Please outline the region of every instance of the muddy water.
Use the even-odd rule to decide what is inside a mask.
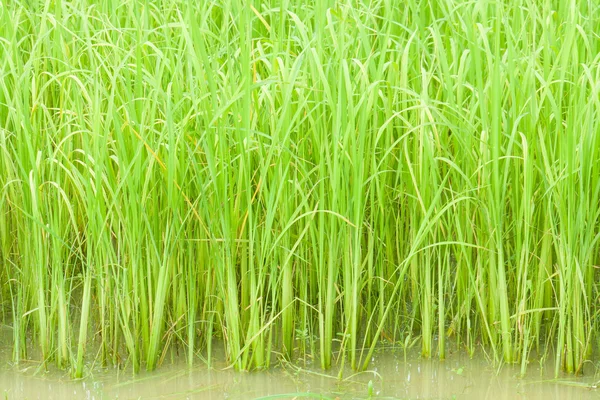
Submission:
[[[410,354],[405,363],[402,351],[381,350],[374,358],[371,371],[355,375],[349,370],[344,370],[343,380],[337,378],[338,369],[324,373],[317,368],[308,366],[301,368],[281,364],[265,372],[237,373],[216,363],[210,371],[204,364],[189,369],[182,360],[174,359],[163,364],[156,372],[140,374],[132,378],[131,373],[110,369],[94,369],[87,378],[73,382],[65,372],[40,372],[39,363],[33,362],[23,363],[17,368],[3,359],[0,371],[0,399],[258,399],[263,397],[286,399],[325,396],[332,399],[369,398],[370,391],[374,399],[392,398],[409,399],[600,399],[600,390],[592,388],[599,378],[591,365],[585,377],[577,378],[566,376],[554,381],[551,364],[542,370],[539,364],[530,365],[526,378],[520,380],[518,367],[505,366],[498,371],[482,358],[470,359],[464,356],[452,355],[445,361],[419,359],[418,354]]]

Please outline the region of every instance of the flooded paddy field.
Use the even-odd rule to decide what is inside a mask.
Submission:
[[[600,361],[600,0],[404,0],[210,0],[0,0],[0,399],[275,399],[279,398],[472,399],[599,399]]]
[[[67,372],[60,372],[51,366],[49,371],[43,371],[37,362],[26,362],[17,367],[9,363],[4,352],[0,376],[1,399],[221,399],[293,399],[297,398],[330,399],[540,399],[600,399],[600,391],[595,389],[599,378],[592,364],[581,377],[565,376],[554,379],[551,365],[541,366],[537,363],[529,366],[526,377],[521,378],[519,367],[507,365],[496,368],[482,357],[470,358],[465,355],[451,354],[446,361],[421,359],[416,351],[409,353],[406,360],[402,351],[380,350],[375,354],[371,370],[357,374],[346,368],[340,376],[338,367],[325,372],[307,362],[304,367],[281,363],[266,371],[250,372],[235,372],[224,363],[214,363],[210,369],[202,364],[189,368],[183,359],[175,358],[168,360],[155,372],[143,372],[134,376],[127,370],[96,368],[81,380],[72,380]]]

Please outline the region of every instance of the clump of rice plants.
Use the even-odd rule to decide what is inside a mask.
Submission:
[[[344,362],[359,370],[367,367],[379,342],[406,343],[416,337],[424,355],[444,358],[450,344],[473,354],[481,344],[497,362],[520,363],[524,374],[532,353],[553,355],[557,371],[579,372],[598,341],[598,271],[600,261],[600,8],[594,1],[355,1],[129,0],[94,2],[86,0],[26,1],[0,1],[0,278],[3,323],[12,327],[14,361],[24,360],[34,348],[43,359],[82,377],[88,361],[155,369],[172,348],[185,354],[189,363],[213,359],[213,343],[224,342],[228,363],[240,370],[268,368],[279,357],[313,356],[324,370]]]

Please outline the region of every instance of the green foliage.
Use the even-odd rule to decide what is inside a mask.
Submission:
[[[191,365],[202,355],[212,358],[214,340],[224,341],[228,361],[238,370],[270,367],[274,353],[291,360],[310,351],[324,369],[343,359],[356,369],[366,368],[379,341],[408,345],[411,337],[419,337],[423,356],[446,357],[447,337],[471,353],[482,341],[496,361],[520,362],[524,374],[531,351],[555,355],[557,371],[577,372],[591,355],[597,329],[600,220],[600,9],[593,2],[548,0],[478,1],[247,1],[85,0],[25,1],[0,1],[0,277],[4,323],[12,325],[15,362],[24,359],[34,345],[44,358],[80,377],[97,353],[104,364],[130,363],[135,368],[155,369],[173,347],[183,348]]]

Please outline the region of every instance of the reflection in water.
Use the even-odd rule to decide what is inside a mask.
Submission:
[[[402,352],[382,351],[375,356],[371,371],[355,375],[349,370],[344,373],[345,380],[337,380],[337,369],[325,373],[316,369],[306,369],[284,365],[266,371],[250,373],[236,373],[220,364],[209,370],[201,365],[188,369],[182,360],[163,365],[154,373],[142,373],[133,378],[129,372],[113,370],[99,370],[81,381],[71,381],[67,373],[59,372],[34,373],[38,366],[34,363],[23,364],[20,370],[13,368],[4,360],[0,374],[0,398],[16,399],[250,399],[279,394],[290,394],[286,398],[294,398],[293,393],[307,393],[322,394],[332,398],[367,398],[369,381],[373,383],[375,398],[428,399],[573,399],[600,398],[600,391],[589,388],[595,382],[593,367],[584,378],[562,377],[558,382],[552,379],[552,366],[548,365],[542,374],[539,365],[530,365],[526,379],[518,379],[519,369],[508,365],[497,371],[484,359],[452,355],[445,361],[419,359],[417,354],[410,355],[406,363]],[[6,353],[1,353],[5,360]]]

